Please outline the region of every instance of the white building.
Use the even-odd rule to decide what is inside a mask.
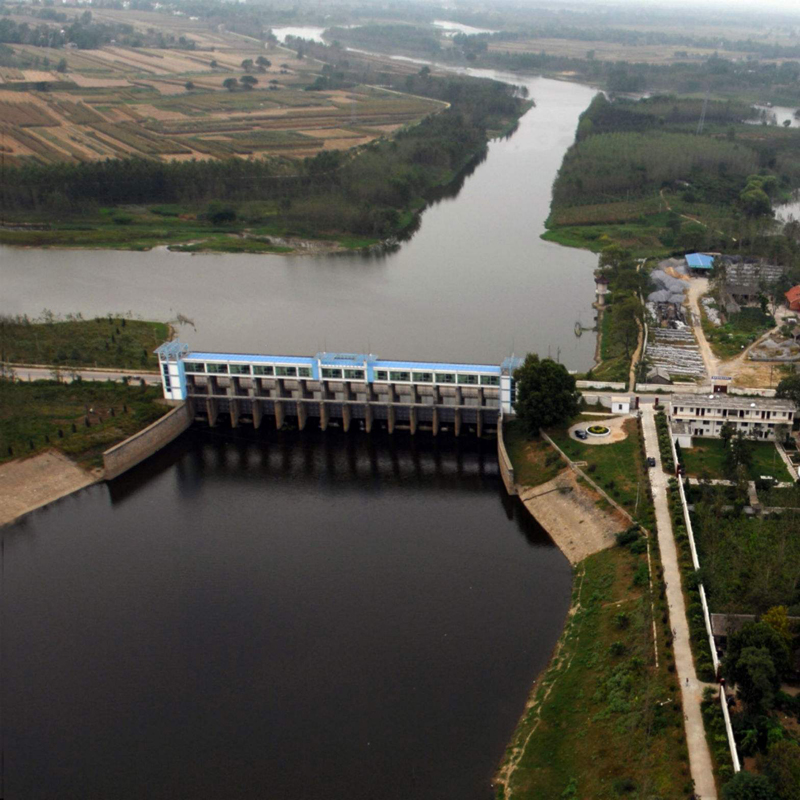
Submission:
[[[630,397],[626,396],[612,396],[611,400],[612,406],[612,413],[623,414],[628,414],[630,411],[630,406],[631,404]]]
[[[671,396],[669,413],[673,426],[673,432],[684,446],[687,437],[719,437],[723,424],[729,423],[738,431],[753,439],[774,440],[777,426],[791,428],[796,410],[794,402],[784,399],[736,396],[724,393],[716,393],[711,395],[677,394]]]

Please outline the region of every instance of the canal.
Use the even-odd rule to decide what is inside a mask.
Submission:
[[[223,798],[490,800],[490,782],[537,673],[545,664],[560,633],[570,598],[570,565],[518,502],[504,495],[493,444],[465,440],[240,430],[191,431],[162,453],[109,486],[98,485],[37,512],[2,532],[2,727],[5,799],[211,796]],[[593,90],[570,83],[531,79],[526,82],[536,103],[512,137],[490,143],[488,154],[457,192],[426,209],[418,232],[396,252],[380,256],[300,257],[0,249],[1,313],[82,312],[85,316],[130,310],[146,318],[191,317],[180,336],[197,348],[311,354],[321,349],[366,350],[388,357],[496,362],[507,354],[538,350],[580,370],[591,366],[594,336],[574,337],[574,323],[591,324],[594,255],[543,242],[539,237],[549,210],[551,184]]]

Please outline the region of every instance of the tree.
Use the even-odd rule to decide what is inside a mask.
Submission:
[[[726,451],[726,461],[729,474],[733,475],[738,471],[740,467],[747,469],[751,465],[752,461],[752,451],[749,443],[743,432],[739,431],[731,438],[729,447]]]
[[[212,59],[210,62],[210,66],[212,69],[216,69],[218,67],[218,63],[216,60]]]
[[[793,638],[788,617],[788,611],[786,606],[773,606],[760,618],[762,622],[772,628],[790,647]]]
[[[795,374],[781,380],[777,386],[776,397],[791,400],[800,406],[800,374]]]
[[[577,413],[579,396],[576,390],[574,377],[570,375],[564,366],[548,358],[540,360],[538,354],[527,354],[524,363],[513,373],[516,384],[516,401],[513,407],[528,436],[538,436],[540,429],[564,422]]]
[[[739,196],[739,203],[746,216],[753,218],[772,214],[772,207],[769,197],[763,189],[755,187],[743,190]]]
[[[742,651],[733,668],[736,678],[737,692],[750,712],[766,714],[774,707],[775,694],[780,687],[780,679],[774,662],[768,649],[764,647],[746,647]]]
[[[67,64],[66,59],[62,58],[58,63],[56,67],[56,71],[63,74],[67,72],[68,65]]]
[[[258,79],[251,75],[243,75],[239,80],[245,89],[251,89],[258,83]]]
[[[723,443],[726,454],[729,449],[736,430],[732,423],[727,421],[720,427],[719,436]]]
[[[232,92],[239,86],[238,81],[234,78],[228,78],[222,82],[223,87],[227,89]]]
[[[259,56],[256,60],[256,64],[262,67],[267,68],[271,67],[271,61],[263,56]]]
[[[620,302],[614,304],[611,309],[612,318],[611,333],[612,342],[623,348],[625,352],[626,358],[630,358],[631,353],[638,340],[640,329],[639,324],[642,314],[642,307],[640,301],[634,296],[628,296]]]
[[[723,800],[778,800],[770,782],[766,777],[743,771],[736,774],[724,787],[722,793]]]
[[[775,789],[777,798],[781,800],[800,800],[800,746],[796,741],[785,740],[773,743],[766,754],[760,761],[761,772],[770,780]]]
[[[768,624],[763,622],[749,623],[740,630],[729,637],[727,653],[723,663],[724,673],[736,684],[743,699],[750,709],[760,713],[770,708],[774,701],[774,694],[779,688],[781,676],[787,672],[790,664],[790,654],[787,642]]]
[[[187,91],[192,91],[195,87],[194,83],[191,81],[187,81],[184,86]]]
[[[241,62],[241,66],[243,70],[248,71],[252,70],[254,63],[252,59],[245,59]]]

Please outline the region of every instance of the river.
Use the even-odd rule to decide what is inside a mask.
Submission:
[[[302,798],[306,800],[490,800],[490,780],[525,702],[530,685],[558,637],[570,599],[571,573],[568,563],[518,502],[504,495],[493,443],[359,434],[247,432],[192,432],[153,459],[109,485],[98,485],[28,516],[22,523],[3,530],[3,717],[5,800],[168,798]]]
[[[533,351],[558,357],[572,369],[587,370],[592,364],[596,338],[591,333],[575,338],[575,321],[592,326],[594,291],[592,272],[597,257],[586,251],[561,247],[539,239],[549,212],[551,186],[566,149],[573,141],[579,114],[588,106],[594,90],[581,85],[538,78],[525,81],[538,106],[525,114],[513,136],[490,143],[487,158],[475,168],[457,193],[434,204],[424,212],[418,232],[395,253],[366,258],[359,254],[317,257],[230,254],[198,255],[170,253],[163,249],[147,252],[18,249],[0,248],[1,312],[39,315],[44,307],[58,313],[81,311],[86,316],[131,310],[148,319],[170,319],[180,313],[194,320],[197,329],[183,328],[180,336],[198,349],[310,355],[321,350],[371,352],[386,358],[499,363],[505,356]],[[504,77],[484,70],[486,76]]]
[[[524,705],[532,680],[550,657],[569,605],[571,574],[567,561],[517,501],[504,495],[492,442],[337,432],[276,433],[264,430],[194,431],[110,486],[98,485],[43,509],[2,531],[2,723],[4,800],[197,797],[380,800],[491,800],[490,780]],[[193,317],[196,327],[180,331],[192,345],[212,349],[313,353],[322,348],[368,350],[386,356],[495,361],[512,352],[547,351],[578,370],[590,365],[595,337],[574,338],[574,321],[590,322],[595,256],[540,241],[549,206],[550,186],[593,90],[574,84],[535,79],[526,82],[537,103],[509,139],[496,141],[457,193],[428,207],[416,234],[396,252],[382,257],[298,257],[0,249],[3,313],[133,311],[147,318]]]

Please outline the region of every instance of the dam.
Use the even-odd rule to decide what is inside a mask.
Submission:
[[[319,353],[311,357],[190,351],[189,346],[176,340],[157,347],[165,400],[187,403],[196,418],[206,419],[210,426],[216,426],[220,414],[228,414],[232,428],[247,423],[259,428],[264,417],[271,417],[279,429],[291,418],[301,431],[313,419],[323,431],[332,423],[348,431],[354,422],[370,433],[376,423],[392,434],[395,430],[451,432],[457,437],[465,430],[480,436],[496,430],[501,415],[511,413],[515,397],[514,372],[523,360],[513,356],[496,365],[436,362],[388,361],[371,354]]]

